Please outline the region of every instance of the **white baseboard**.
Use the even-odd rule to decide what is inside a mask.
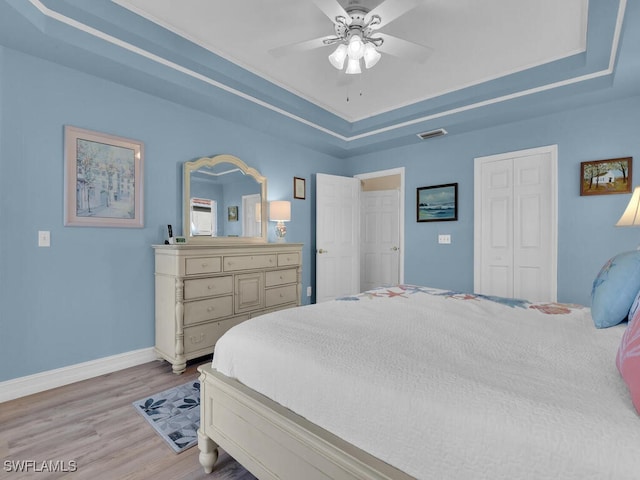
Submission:
[[[0,403],[76,382],[153,361],[157,359],[154,349],[150,347],[94,360],[5,381],[0,383]]]

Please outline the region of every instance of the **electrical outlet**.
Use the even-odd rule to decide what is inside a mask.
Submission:
[[[438,243],[441,244],[451,244],[451,235],[447,234],[441,234],[439,235],[438,236]]]
[[[307,297],[311,297],[312,295],[312,288],[313,287],[309,286],[307,288]]]
[[[41,247],[50,247],[50,231],[39,231],[38,234],[38,246]]]

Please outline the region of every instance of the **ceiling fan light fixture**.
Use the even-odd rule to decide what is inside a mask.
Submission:
[[[342,70],[347,55],[348,47],[344,44],[340,44],[332,54],[328,57],[331,64],[338,70]]]
[[[363,55],[365,66],[367,69],[371,68],[377,64],[381,57],[381,55],[376,49],[374,44],[367,42],[365,46]]]
[[[335,36],[327,37],[321,39],[324,45],[338,44],[337,49],[327,57],[331,63],[336,69],[343,70],[346,61],[345,74],[358,74],[362,73],[360,62],[363,58],[365,69],[370,69],[378,63],[383,55],[377,49],[381,48],[386,38],[401,42],[394,36],[375,36],[377,29],[383,26],[381,16],[374,12],[381,11],[380,6],[388,1],[394,4],[395,0],[382,0],[382,3],[372,10],[359,3],[365,0],[349,0],[349,6],[343,9],[340,4],[335,7],[345,11],[345,15],[334,16],[323,10],[330,18],[334,19],[334,26]],[[338,0],[321,0],[321,9],[328,4]],[[397,0],[401,3],[406,2],[415,2],[415,0]],[[313,0],[316,4],[320,0]]]
[[[345,73],[348,74],[360,74],[361,72],[360,62],[359,59],[350,57],[348,61],[347,66]]]

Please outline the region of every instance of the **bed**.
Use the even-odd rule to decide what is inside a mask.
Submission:
[[[640,420],[616,366],[616,354],[625,330],[625,324],[596,330],[588,308],[577,305],[531,302],[399,284],[324,303],[266,314],[234,327],[217,342],[212,364],[201,367],[201,426],[198,432],[201,463],[207,472],[213,471],[219,445],[260,479],[492,479],[640,479]]]

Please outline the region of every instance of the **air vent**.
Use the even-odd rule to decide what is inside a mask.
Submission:
[[[448,132],[444,129],[442,128],[434,130],[417,134],[417,136],[423,140],[446,135]]]

